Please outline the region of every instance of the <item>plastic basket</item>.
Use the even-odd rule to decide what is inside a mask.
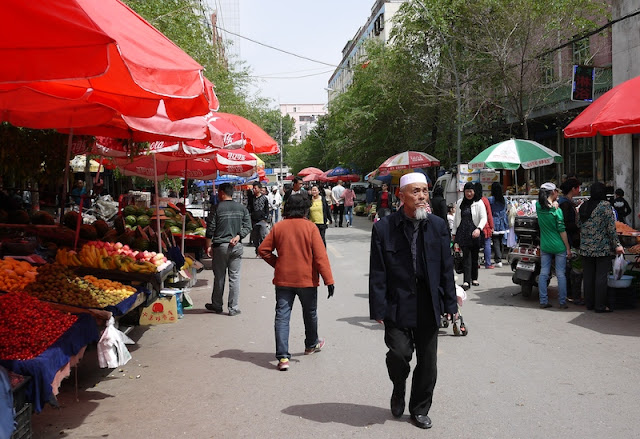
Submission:
[[[609,275],[608,278],[608,287],[613,288],[628,288],[631,284],[634,278],[634,276],[626,275],[622,275],[620,279],[615,279],[613,275]]]
[[[10,439],[28,439],[32,438],[31,421],[32,407],[32,403],[25,403],[21,409],[17,413],[15,419],[16,425],[16,429],[12,435]]]

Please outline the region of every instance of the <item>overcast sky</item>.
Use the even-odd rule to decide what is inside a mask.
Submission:
[[[213,7],[217,4],[224,14],[219,25],[245,37],[300,55],[337,66],[342,59],[342,49],[369,17],[375,0],[231,0],[207,0]],[[279,52],[242,38],[223,33],[223,37],[229,37],[239,43],[239,57],[250,67],[252,75],[260,78],[255,80],[259,95],[271,98],[275,107],[279,103],[327,103],[326,87],[335,67],[316,63]],[[229,13],[224,17],[225,7]]]

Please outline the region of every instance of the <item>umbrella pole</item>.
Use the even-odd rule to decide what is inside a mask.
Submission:
[[[188,183],[187,174],[187,162],[185,159],[184,185],[183,196],[183,206],[184,211],[182,217],[182,235],[181,252],[184,256],[185,241],[185,237],[186,215],[186,209],[187,187]]]
[[[158,188],[157,165],[156,156],[157,155],[153,154],[154,166],[154,187],[156,207],[156,221],[158,245],[158,253],[162,253],[162,243],[160,222],[160,218],[159,195]]]
[[[67,189],[69,173],[70,163],[70,158],[72,146],[73,128],[71,128],[69,134],[68,138],[68,142],[66,156],[65,168],[63,185],[62,192],[62,197],[60,203],[60,212],[58,220],[59,224],[62,222],[62,218],[64,214],[64,210],[67,194]]]

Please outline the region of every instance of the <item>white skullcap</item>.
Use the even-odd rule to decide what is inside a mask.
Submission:
[[[400,180],[400,188],[402,188],[407,185],[414,183],[421,183],[428,184],[427,181],[426,177],[424,174],[417,172],[412,172],[414,173],[409,173],[402,176]]]

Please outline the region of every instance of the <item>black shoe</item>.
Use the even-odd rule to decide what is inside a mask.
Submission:
[[[594,309],[595,313],[608,313],[613,312],[613,310],[607,307],[603,309]]]
[[[559,307],[561,309],[568,309],[568,304],[564,303],[565,304],[560,304]]]
[[[412,414],[411,419],[414,425],[420,428],[424,429],[428,429],[432,427],[432,422],[428,415]]]
[[[209,303],[206,303],[205,306],[206,309],[213,312],[220,314],[224,311],[220,308],[220,309],[214,307],[213,304]]]
[[[405,407],[405,384],[394,385],[393,393],[391,397],[390,404],[392,414],[395,418],[399,418],[403,415]]]
[[[549,303],[544,303],[546,304],[540,304],[540,308],[543,309],[551,308],[553,306]]]

